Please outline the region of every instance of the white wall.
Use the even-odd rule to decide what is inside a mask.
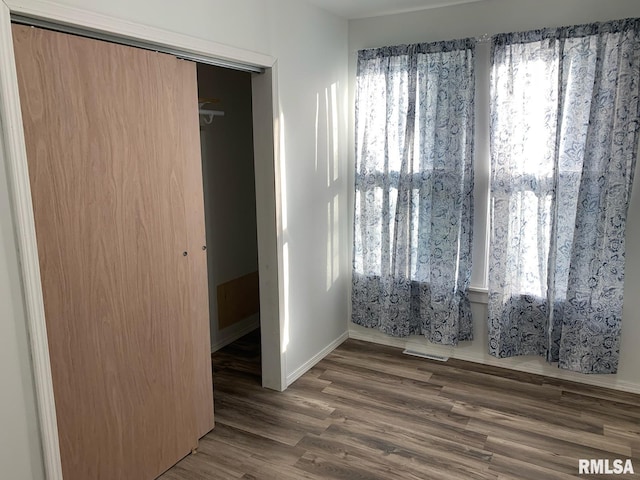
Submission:
[[[349,209],[346,152],[347,21],[295,0],[152,0],[59,0],[58,3],[273,56],[278,60],[278,79],[284,138],[286,203],[286,281],[289,287],[285,293],[288,329],[288,341],[285,354],[287,377],[292,378],[331,343],[347,333],[347,296],[350,248],[346,245],[349,226],[346,213]],[[3,176],[0,183],[0,221],[2,248],[0,262],[0,348],[3,389],[0,399],[0,477],[24,480],[42,478],[41,457],[35,429],[34,397],[25,328],[25,321],[13,228]],[[329,94],[330,114],[328,123],[325,107],[327,90]],[[327,218],[328,208],[337,215]],[[331,96],[332,85],[335,91],[335,102]]]
[[[22,288],[19,279],[19,267],[9,197],[4,158],[0,170],[0,383],[1,387],[0,398],[0,478],[15,479],[44,479],[44,469],[40,444],[35,399],[35,392],[30,358]]]
[[[255,314],[223,329],[219,329],[217,297],[217,286],[254,272],[258,271],[258,258],[253,138],[253,130],[251,73],[198,64],[198,98],[216,98],[220,103],[208,104],[203,108],[223,111],[226,115],[214,118],[210,125],[200,122],[207,243],[211,343],[212,353],[259,326],[259,315]]]
[[[397,44],[427,42],[549,27],[585,23],[640,16],[640,2],[633,0],[486,0],[480,2],[395,15],[349,21],[349,50],[350,106],[353,105],[357,51],[361,49]],[[636,176],[627,229],[627,264],[625,288],[625,302],[620,366],[618,375],[583,375],[560,370],[545,363],[543,359],[536,357],[521,357],[499,360],[487,354],[487,312],[485,303],[473,303],[475,340],[452,348],[432,345],[423,338],[393,339],[376,331],[350,324],[349,329],[352,337],[401,346],[409,345],[412,349],[523,370],[621,389],[640,392],[640,350],[634,347],[640,339],[640,297],[637,293],[637,287],[640,283],[640,177]],[[476,118],[476,183],[477,221],[484,214],[486,219],[486,200],[488,196],[488,118]],[[473,287],[484,288],[486,275],[484,262],[485,240],[482,220],[475,223]],[[478,45],[476,71],[479,89],[476,101],[480,109],[482,103],[487,114],[489,43]],[[350,139],[349,171],[354,172],[353,135],[351,130]],[[350,189],[350,205],[355,193]],[[482,301],[482,295],[473,294],[475,298]],[[353,119],[353,108],[349,117]],[[353,185],[352,176],[348,184]]]
[[[349,190],[346,145],[347,45],[347,22],[305,6],[301,1],[295,0],[269,10],[269,22],[272,26],[271,53],[278,58],[278,77],[281,112],[281,123],[284,128],[284,164],[286,179],[283,183],[285,266],[286,302],[285,322],[288,326],[289,338],[285,344],[288,384],[300,373],[312,358],[330,344],[347,333],[348,292],[351,248],[346,244],[349,233],[348,212],[351,207],[347,199]]]

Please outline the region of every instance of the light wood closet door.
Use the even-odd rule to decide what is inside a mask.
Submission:
[[[205,240],[195,64],[163,54],[14,24],[13,33],[35,218],[64,478],[68,480],[142,480],[155,478],[196,447],[198,438],[213,427],[213,407],[209,345]]]

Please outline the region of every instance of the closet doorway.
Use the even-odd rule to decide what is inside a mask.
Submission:
[[[275,85],[276,71],[274,60],[270,57],[211,44],[203,44],[190,38],[131,24],[125,37],[118,31],[108,34],[114,26],[102,17],[84,16],[81,24],[71,20],[65,25],[47,22],[50,13],[44,12],[33,21],[21,16],[19,23],[37,26],[82,37],[97,39],[112,43],[139,47],[143,50],[168,53],[182,63],[191,63],[195,57],[218,63],[234,64],[233,60],[216,60],[217,56],[261,66],[253,68],[263,71],[251,75],[251,89],[254,101],[253,116],[253,131],[255,143],[256,196],[260,282],[260,322],[266,334],[262,336],[263,387],[279,390],[284,388],[284,352],[280,350],[282,331],[282,309],[281,262],[277,253],[281,250],[281,240],[278,235],[280,213],[279,196],[278,104],[274,100],[277,90]],[[36,235],[26,151],[22,135],[23,131],[13,49],[8,47],[2,60],[9,66],[0,72],[0,85],[8,102],[4,102],[0,114],[5,135],[3,144],[10,180],[19,243],[33,359],[45,463],[48,478],[62,478],[60,455],[62,449],[57,425],[60,414],[53,400],[54,395],[46,327]],[[8,46],[12,46],[9,13],[15,13],[5,8],[0,10],[0,33]],[[174,79],[181,85],[160,90],[169,95],[186,94],[196,84],[194,75],[191,80]],[[178,412],[196,412],[187,405],[161,416],[168,422],[191,428],[191,421],[183,422]],[[150,151],[170,152],[177,146],[171,142],[176,132],[170,131]],[[206,250],[206,242],[199,241],[197,247],[180,250],[180,258],[184,261],[191,260],[196,251]],[[198,195],[202,199],[202,178],[198,184],[185,190],[190,202]],[[173,374],[172,378],[191,382],[197,374],[188,371],[183,374]],[[102,110],[83,108],[82,113],[65,117],[84,121],[86,114]],[[195,93],[187,103],[191,105],[197,133],[197,102]],[[157,277],[168,280],[182,278],[184,274],[175,275],[163,273]],[[173,191],[166,188],[155,197],[166,203],[166,196]],[[146,388],[149,382],[131,382],[135,389]],[[76,95],[69,104],[76,107],[82,100],[81,95]],[[139,459],[141,453],[137,447],[127,450]],[[207,382],[196,381],[197,389],[207,389]],[[175,435],[157,436],[153,437],[173,441]],[[128,136],[135,136],[138,126],[128,129]],[[171,296],[193,297],[195,289],[187,293]],[[139,373],[141,368],[132,368],[129,361],[126,368]],[[157,187],[151,175],[145,181]],[[192,308],[183,300],[179,308]],[[165,335],[170,341],[174,341],[178,335]],[[135,356],[144,353],[134,349],[129,349]],[[155,103],[154,99],[146,99],[145,106]],[[167,462],[169,458],[163,450],[162,461]],[[151,455],[144,455],[145,461],[152,463]],[[134,268],[135,264],[129,261],[124,267]],[[118,425],[132,426],[123,419]],[[163,115],[150,115],[155,119],[161,120]],[[182,213],[195,211],[187,206]],[[160,264],[149,262],[156,268],[164,267]],[[149,108],[136,108],[149,114]],[[133,290],[141,288],[139,282],[135,283]],[[78,247],[84,251],[90,249],[85,245]],[[165,348],[157,348],[154,352],[163,352]],[[129,185],[129,178],[120,183]],[[141,330],[146,333],[156,327]],[[141,477],[134,472],[128,471],[137,478]],[[93,216],[99,220],[109,221],[98,216]],[[183,401],[188,401],[188,397],[182,394]],[[170,353],[181,353],[169,348]],[[92,205],[89,201],[79,205]],[[206,334],[199,339],[208,340]],[[174,131],[182,129],[182,123]],[[36,94],[44,89],[35,89]],[[125,289],[123,295],[131,293]],[[74,189],[67,189],[71,195]],[[184,361],[182,367],[189,367]],[[154,427],[154,422],[146,422]]]
[[[253,135],[252,92],[251,73],[199,63],[197,67],[199,113],[208,262],[211,349],[212,354],[248,333],[255,332],[249,337],[255,345],[252,351],[260,352],[260,310],[255,177]]]

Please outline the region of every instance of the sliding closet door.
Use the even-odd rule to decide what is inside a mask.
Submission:
[[[183,182],[186,226],[188,235],[187,241],[189,245],[189,285],[190,317],[194,322],[193,337],[196,385],[195,392],[196,427],[198,439],[213,429],[214,425],[210,326],[209,305],[208,270],[207,262],[202,163],[198,111],[197,104],[190,104],[190,120],[188,130],[184,136],[189,140],[183,149],[190,151],[188,168],[186,169]],[[190,68],[190,83],[194,90],[189,88],[189,99],[193,91],[197,91],[197,82],[195,64],[189,62]]]
[[[119,479],[143,480],[155,478],[196,447],[198,438],[213,426],[213,407],[209,353],[206,287],[206,260],[195,64],[163,54],[14,24],[13,32],[43,288],[64,479],[68,480]]]

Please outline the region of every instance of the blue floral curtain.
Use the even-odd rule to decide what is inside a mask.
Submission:
[[[356,183],[352,305],[352,319],[356,324],[380,329],[384,333],[395,336],[423,334],[434,343],[451,344],[472,339],[472,323],[468,293],[471,265],[474,99],[474,41],[466,40],[383,48],[360,51],[358,61],[356,103]]]
[[[489,287],[489,353],[499,357],[533,354],[541,355],[565,369],[586,373],[613,373],[617,372],[622,317],[626,218],[638,148],[640,68],[640,19],[500,35],[492,38],[491,119],[491,233]]]

